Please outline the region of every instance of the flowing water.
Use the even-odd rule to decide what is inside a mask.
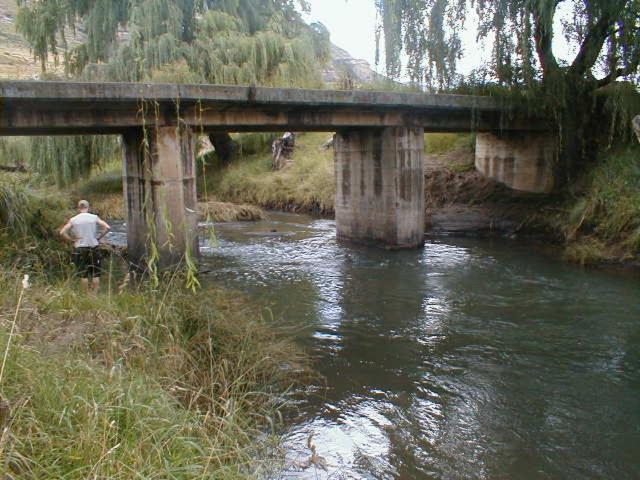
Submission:
[[[204,264],[209,276],[270,306],[273,315],[301,328],[301,340],[316,359],[315,366],[323,377],[313,386],[287,421],[286,445],[288,456],[284,478],[379,479],[613,479],[640,478],[640,277],[577,268],[521,242],[502,240],[435,238],[421,250],[391,252],[336,244],[334,222],[295,215],[273,214],[270,222],[232,223],[217,226],[218,246],[204,246]],[[319,455],[311,462],[311,444]]]

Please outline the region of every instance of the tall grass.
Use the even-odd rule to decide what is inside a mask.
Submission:
[[[62,200],[38,197],[18,185],[2,185],[0,211],[4,224],[0,236],[0,352],[8,352],[0,386],[0,465],[11,478],[119,479],[148,478],[247,478],[279,461],[272,453],[280,408],[286,403],[288,389],[303,376],[307,361],[288,336],[235,293],[210,285],[195,293],[184,289],[184,279],[177,273],[167,274],[157,289],[143,282],[136,288],[123,288],[125,267],[114,257],[107,262],[102,294],[95,296],[82,292],[69,267],[69,250],[57,241],[55,231],[68,212]],[[30,273],[33,285],[26,291],[20,289],[23,273]]]
[[[7,464],[13,478],[244,478],[276,461],[267,455],[275,425],[286,392],[306,363],[295,347],[262,319],[256,309],[214,287],[193,295],[169,280],[163,290],[142,289],[131,292],[93,297],[80,294],[67,280],[52,285],[39,277],[26,294],[18,321],[18,332],[9,354],[1,393],[13,406],[8,438],[0,444],[0,464]],[[18,287],[14,273],[4,270],[0,276],[0,300],[2,319],[15,310]],[[5,325],[0,331],[0,350],[8,340]]]

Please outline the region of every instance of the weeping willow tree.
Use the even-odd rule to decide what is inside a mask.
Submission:
[[[328,60],[330,51],[328,31],[320,24],[306,25],[298,10],[307,8],[306,2],[289,0],[17,0],[20,6],[16,26],[30,44],[35,58],[40,60],[44,71],[49,57],[63,62],[68,75],[76,78],[105,81],[157,81],[282,86],[319,86],[318,66]],[[230,160],[234,144],[228,134],[211,135],[212,142],[224,164]],[[74,44],[68,40],[69,34],[81,28],[81,34]]]
[[[29,143],[29,157],[32,168],[54,180],[59,186],[63,186],[72,181],[77,180],[85,171],[90,173],[91,169],[117,157],[120,151],[120,144],[117,138],[109,136],[64,136],[60,137],[33,137]]]
[[[637,83],[640,58],[640,0],[375,0],[380,20],[379,32],[384,32],[384,43],[378,50],[384,50],[388,75],[397,78],[405,71],[412,81],[436,90],[449,89],[461,80],[457,66],[464,52],[461,37],[462,29],[469,28],[468,18],[474,11],[477,16],[477,38],[491,46],[490,62],[487,66],[491,80],[512,90],[519,89],[531,98],[534,104],[556,120],[561,144],[559,168],[569,174],[579,168],[595,149],[591,141],[602,126],[601,112],[598,108],[598,92],[621,78]],[[558,44],[553,38],[563,36],[573,57],[565,62],[557,52]]]

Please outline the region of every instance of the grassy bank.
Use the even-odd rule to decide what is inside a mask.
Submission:
[[[69,250],[57,242],[54,230],[66,213],[64,201],[48,196],[46,201],[13,184],[0,189],[0,214],[2,218],[0,284],[0,356],[7,352],[0,376],[0,464],[11,478],[185,478],[246,478],[275,467],[278,458],[273,449],[279,409],[286,400],[286,392],[305,370],[305,359],[284,333],[262,319],[260,311],[230,292],[211,285],[195,293],[184,289],[184,280],[177,275],[167,276],[155,290],[149,285],[127,288],[121,262],[116,256],[108,261],[101,295],[83,295],[69,268]],[[25,272],[31,277],[27,288],[21,283]]]
[[[275,460],[269,457],[269,435],[277,421],[277,411],[302,359],[291,344],[277,336],[255,311],[238,301],[229,300],[230,293],[212,288],[194,295],[169,282],[163,291],[144,290],[93,297],[82,296],[69,282],[36,278],[34,284],[23,292],[16,272],[3,271],[0,278],[2,327],[0,349],[6,349],[15,312],[16,324],[1,386],[3,398],[11,405],[11,417],[0,447],[0,462],[9,466],[12,476],[23,478],[240,478],[271,466]]]
[[[252,204],[272,209],[307,212],[330,215],[334,212],[335,190],[333,155],[333,149],[324,150],[320,146],[330,138],[330,134],[320,133],[299,134],[296,139],[296,147],[292,164],[277,172],[271,171],[272,158],[271,151],[249,155],[240,158],[223,171],[211,170],[206,179],[208,191],[221,201]]]
[[[289,211],[306,212],[323,215],[334,215],[335,190],[333,150],[320,148],[332,135],[325,133],[308,133],[298,135],[292,164],[277,172],[272,171],[272,156],[269,147],[261,152],[243,156],[223,171],[210,174],[207,179],[208,189],[217,198],[224,201],[259,205],[266,208]],[[427,134],[425,140],[425,154],[443,154],[452,151],[469,149],[473,142],[474,136],[470,134]]]
[[[596,166],[575,184],[574,188],[561,203],[548,214],[543,216],[543,224],[561,236],[565,243],[565,253],[568,259],[583,264],[593,264],[603,262],[638,262],[640,250],[640,148],[636,145],[613,148],[600,153]]]

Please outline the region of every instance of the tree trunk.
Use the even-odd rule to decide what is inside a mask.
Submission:
[[[227,166],[234,158],[237,152],[237,144],[228,133],[224,132],[225,133],[213,133],[209,135],[210,141],[214,148],[222,166]]]
[[[598,140],[601,132],[603,119],[594,102],[595,86],[590,82],[576,76],[561,74],[546,82],[545,95],[554,100],[548,112],[555,118],[559,145],[559,151],[554,173],[556,190],[560,190],[569,184],[578,175],[585,170],[585,166],[594,160],[598,146]]]

